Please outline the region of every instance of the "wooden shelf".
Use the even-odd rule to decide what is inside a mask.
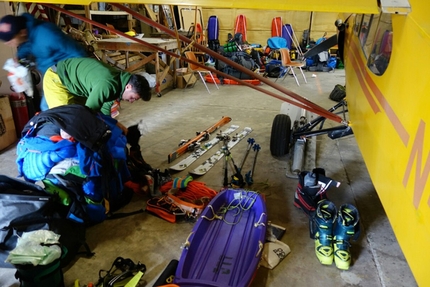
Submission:
[[[92,16],[94,15],[115,16],[127,16],[128,25],[128,29],[131,30],[133,29],[133,25],[132,23],[133,17],[128,13],[124,11],[109,11],[91,10],[90,11],[89,6],[84,6],[84,10],[68,10],[71,12],[76,14],[85,15],[88,19],[92,20]],[[91,25],[87,23],[87,29],[91,30]]]

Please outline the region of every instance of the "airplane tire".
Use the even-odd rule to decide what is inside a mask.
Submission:
[[[274,119],[272,126],[270,142],[270,149],[272,156],[283,156],[287,154],[289,150],[291,131],[291,120],[289,116],[285,114],[277,114]]]

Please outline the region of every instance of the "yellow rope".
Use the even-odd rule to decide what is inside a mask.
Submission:
[[[244,211],[250,210],[257,199],[259,192],[244,190],[237,190],[240,191],[240,198],[235,198],[229,202],[228,206],[221,206],[217,212],[215,212],[212,205],[208,205],[212,212],[213,216],[210,218],[204,215],[200,216],[203,218],[211,221],[215,219],[223,220],[223,222],[229,225],[234,225],[239,223],[242,217]],[[230,222],[225,219],[225,214],[230,211],[230,215],[236,218],[233,222]],[[267,215],[264,212],[260,217],[257,223],[253,223],[256,228],[260,225],[266,225],[261,222],[263,215]]]
[[[261,215],[260,213],[260,217],[259,219],[254,225],[254,227],[257,227],[261,225],[261,226],[265,226],[266,225],[262,222],[260,221],[262,221],[262,217],[266,215],[266,213],[262,213]]]
[[[213,216],[212,218],[209,218],[204,215],[201,216],[201,217],[210,221],[214,220],[215,219],[222,219],[222,216],[218,216],[215,212],[212,206],[213,205],[208,205],[207,207],[211,209]]]
[[[190,245],[190,241],[189,240],[191,236],[193,233],[192,231],[188,236],[186,240],[182,246],[183,249],[187,249]]]
[[[234,225],[239,223],[242,217],[243,213],[243,211],[246,211],[250,209],[253,205],[256,200],[259,193],[257,192],[244,190],[240,190],[240,198],[235,198],[231,201],[227,207],[227,211],[231,211],[235,210],[237,214],[233,214],[233,216],[239,216],[239,220],[238,218],[235,222],[228,222],[224,217],[223,220],[226,224]],[[236,201],[238,201],[237,204],[232,204]],[[251,194],[251,196],[248,195]]]
[[[262,242],[260,240],[259,242],[258,245],[259,243],[259,248],[257,252],[256,257],[258,257],[261,252],[262,251],[264,246]]]

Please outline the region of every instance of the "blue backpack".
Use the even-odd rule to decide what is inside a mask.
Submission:
[[[288,48],[287,47],[287,41],[285,38],[279,37],[272,37],[267,40],[267,45],[272,49]]]

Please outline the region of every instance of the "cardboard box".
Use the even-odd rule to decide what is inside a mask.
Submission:
[[[176,80],[176,87],[181,89],[186,88],[192,86],[196,83],[197,79],[195,75],[191,72],[189,72],[180,76],[177,75]]]
[[[17,141],[17,138],[15,126],[12,112],[8,96],[0,96],[0,150],[2,150],[9,146],[13,144]]]

